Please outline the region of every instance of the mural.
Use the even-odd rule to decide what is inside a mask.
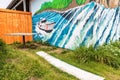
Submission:
[[[73,1],[71,0],[53,0],[52,2],[48,1],[50,2],[45,2],[45,3],[41,5],[40,9],[36,12],[36,14],[44,10],[51,9],[57,9],[58,10],[63,9],[69,6],[69,4]]]
[[[86,0],[86,3],[88,3],[92,1],[94,1],[98,3],[103,5],[108,8],[109,7],[110,8],[114,8],[120,6],[120,0]]]
[[[35,1],[37,3],[44,2],[44,3],[43,4],[39,4],[40,8],[40,9],[37,10],[36,14],[42,11],[50,9],[50,10],[54,9],[61,10],[73,8],[77,6],[90,3],[92,1],[96,2],[102,5],[103,5],[108,8],[114,8],[120,6],[120,0],[50,0],[47,2],[45,2],[47,0],[44,0],[39,2]],[[36,5],[33,6],[33,7],[34,8]]]
[[[120,38],[120,7],[112,8],[114,9],[109,8],[105,8],[104,6],[99,4],[95,2],[91,2],[88,4],[84,5],[69,9],[70,10],[63,11],[57,12],[59,11],[45,11],[40,13],[33,16],[33,32],[38,34],[33,36],[34,40],[40,40],[49,42],[52,45],[60,47],[74,50],[77,47],[82,46],[80,45],[89,47],[91,45],[95,46],[101,45],[104,43],[108,43],[111,41],[119,40]]]

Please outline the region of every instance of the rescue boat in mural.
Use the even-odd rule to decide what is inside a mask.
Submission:
[[[48,22],[45,18],[43,19],[39,22],[38,21],[37,27],[38,27],[40,31],[44,31],[44,32],[48,33],[52,32],[53,28],[54,28],[55,22]]]

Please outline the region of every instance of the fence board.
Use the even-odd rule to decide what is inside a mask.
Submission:
[[[31,14],[30,12],[26,12],[18,11],[10,10],[0,9],[0,38],[4,40],[7,44],[10,44],[16,42],[22,42],[22,36],[7,36],[4,34],[13,33],[32,33],[32,19]],[[26,41],[30,41],[32,40],[32,36],[26,36],[25,39],[26,37]]]

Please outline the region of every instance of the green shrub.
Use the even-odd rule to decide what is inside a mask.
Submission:
[[[120,66],[120,62],[118,56],[116,56],[114,52],[116,52],[112,50],[114,49],[115,50],[111,45],[105,45],[107,46],[102,46],[96,49],[95,53],[93,57],[94,61],[102,63],[110,66],[115,68],[119,68]]]
[[[120,50],[120,41],[115,41],[117,42],[111,42],[112,45],[119,48]]]
[[[77,57],[78,62],[86,63],[87,62],[91,61],[95,51],[94,52],[94,48],[92,46],[88,48],[83,46],[82,46],[78,48],[74,51],[75,55],[76,59]]]
[[[1,39],[0,40],[0,53],[6,53],[6,51],[7,51],[5,42]]]
[[[75,55],[75,58],[77,59],[77,63],[78,62],[86,63],[91,61],[100,63],[105,64],[112,67],[117,69],[118,68],[120,67],[120,48],[114,47],[113,44],[107,44],[109,45],[100,46],[96,49],[95,50],[92,46],[88,48],[84,47],[83,46],[79,48],[74,51]],[[115,42],[114,44],[116,44]]]

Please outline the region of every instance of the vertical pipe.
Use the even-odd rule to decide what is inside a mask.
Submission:
[[[26,11],[26,0],[23,0],[23,6],[25,13]]]
[[[23,45],[25,45],[25,35],[21,36],[23,37]]]

